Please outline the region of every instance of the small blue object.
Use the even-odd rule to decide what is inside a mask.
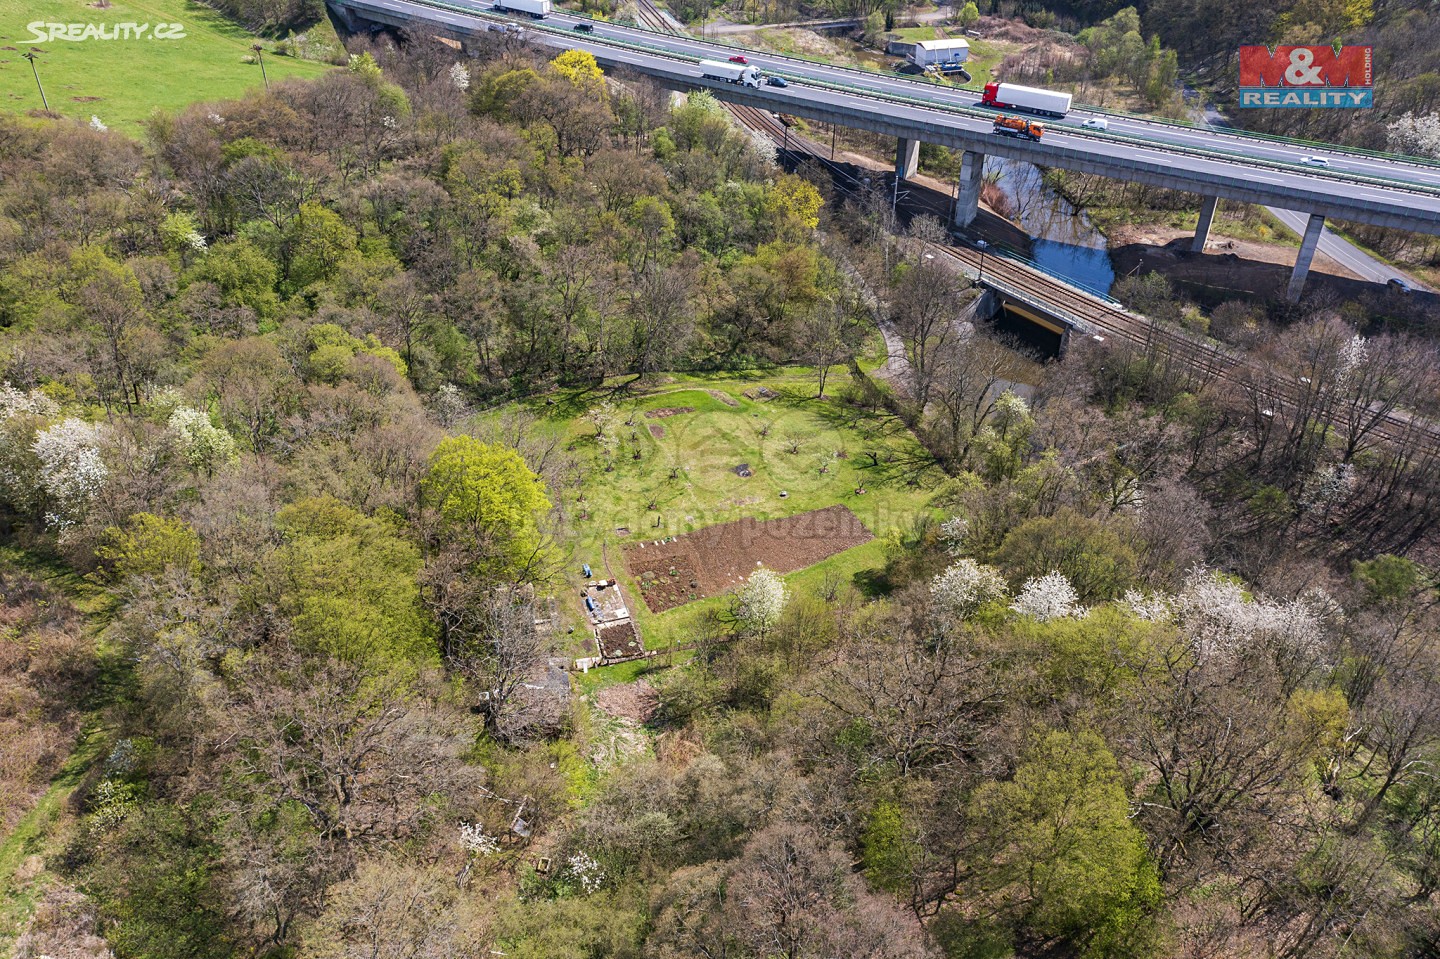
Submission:
[[[591,578],[593,574],[590,566],[587,562],[587,564],[583,564],[583,575],[587,578]]]
[[[595,604],[592,598],[586,595],[585,600],[585,604],[588,610],[593,612],[596,608]]]

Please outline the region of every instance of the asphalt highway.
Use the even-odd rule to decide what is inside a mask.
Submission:
[[[881,93],[923,98],[940,105],[978,107],[979,94],[936,85],[901,75],[889,75],[799,60],[681,36],[673,36],[557,12],[546,18],[544,24],[571,27],[579,21],[594,24],[594,38],[612,38],[691,56],[724,60],[739,53],[766,72],[796,78],[838,82]],[[1297,164],[1306,156],[1327,159],[1331,170],[1400,179],[1409,182],[1440,187],[1440,166],[1358,155],[1301,144],[1278,143],[1230,132],[1191,128],[1157,121],[1073,110],[1064,120],[1043,119],[1048,128],[1077,127],[1090,117],[1105,118],[1111,132],[1143,136],[1155,142],[1206,149],[1241,151],[1257,158]],[[487,11],[494,5],[477,0],[450,0],[456,4]]]
[[[1046,120],[1045,145],[1065,151],[1045,161],[1063,167],[1066,154],[1074,161],[1116,162],[1118,177],[1125,164],[1141,161],[1197,183],[1184,187],[1204,193],[1206,180],[1242,177],[1248,186],[1268,192],[1257,200],[1284,208],[1321,209],[1338,197],[1376,211],[1395,211],[1409,218],[1423,217],[1425,232],[1440,233],[1440,195],[1408,192],[1402,184],[1418,184],[1440,189],[1440,170],[1422,164],[1344,154],[1244,138],[1230,132],[1178,127],[1162,123],[1109,117],[1109,132],[1145,136],[1154,146],[1092,135],[1078,127],[1088,114],[1073,112],[1062,121]],[[985,137],[997,150],[1017,150],[1017,141],[991,136],[989,119],[959,115],[929,105],[975,107],[977,94],[913,80],[745,51],[743,55],[764,73],[781,75],[792,81],[784,90],[766,87],[765,94],[819,110],[842,111],[876,119],[938,125]],[[506,17],[521,28],[541,25],[551,28],[528,30],[534,41],[556,47],[586,49],[612,63],[633,65],[699,79],[701,72],[696,64],[677,61],[672,55],[724,60],[740,52],[733,47],[556,13],[539,22],[523,17]],[[394,16],[474,29],[480,24],[463,13],[406,0],[331,0],[364,16],[367,6]],[[1381,176],[1396,182],[1395,186],[1329,177],[1297,162],[1302,155],[1327,157],[1331,173]],[[493,5],[483,0],[445,0],[450,4],[489,14]],[[1211,156],[1183,151],[1188,148],[1231,151],[1232,156]],[[1283,168],[1249,163],[1252,157],[1291,165]],[[854,90],[812,85],[805,80],[845,84]],[[592,23],[593,33],[573,31],[574,24]],[[884,98],[893,96],[906,97],[915,103]],[[616,43],[644,45],[638,49]]]

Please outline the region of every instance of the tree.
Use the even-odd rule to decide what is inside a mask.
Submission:
[[[1009,532],[994,558],[1016,580],[1034,578],[1056,570],[1073,586],[1078,603],[1097,603],[1117,598],[1132,584],[1139,570],[1139,560],[1127,537],[1123,520],[1108,524],[1082,516],[1069,507],[1063,507],[1053,515],[1032,518]]]
[[[118,580],[139,576],[158,577],[171,568],[192,569],[198,565],[200,540],[193,528],[182,520],[141,513],[130,517],[123,528],[108,528],[96,552],[97,557],[104,560],[112,576]]]
[[[1131,820],[1129,802],[1116,760],[1100,737],[1091,732],[1069,733],[1054,731],[1041,734],[1027,750],[1011,781],[980,785],[971,802],[973,821],[986,834],[988,855],[981,880],[993,903],[1020,931],[1043,942],[1060,940],[1093,955],[1123,954],[1126,941],[1145,930],[1148,910],[1160,901],[1159,880],[1146,852],[1145,837]]]
[[[415,666],[436,660],[434,629],[424,616],[415,579],[420,567],[419,551],[380,519],[367,517],[329,497],[297,501],[281,510],[276,518],[286,540],[273,559],[279,578],[279,607],[290,618],[292,642],[299,648],[348,661],[388,667]]]
[[[1062,617],[1083,615],[1085,610],[1077,604],[1078,597],[1073,587],[1065,576],[1056,570],[1047,574],[1026,580],[1010,608],[1018,614],[1036,619],[1042,622]]]
[[[787,590],[783,580],[777,573],[765,568],[760,568],[751,574],[746,583],[737,593],[735,599],[735,616],[744,627],[763,636],[772,627],[778,622],[787,601]]]
[[[234,439],[229,433],[213,425],[207,413],[182,405],[173,411],[168,422],[168,428],[177,437],[182,454],[192,468],[208,475],[213,474],[216,469],[233,461],[237,457]]]
[[[960,618],[968,616],[982,605],[1004,599],[1008,593],[1008,586],[1003,576],[993,567],[980,564],[969,558],[964,557],[935,577],[931,585],[931,593],[936,609],[946,614]]]
[[[542,480],[529,468],[516,450],[462,436],[443,439],[430,457],[427,475],[422,483],[422,493],[440,521],[442,537],[465,544],[478,567],[493,577],[519,581],[537,572],[543,557],[543,544],[537,520],[551,505]]]
[[[46,525],[63,531],[83,519],[105,483],[108,473],[100,453],[101,428],[72,417],[36,433],[32,449],[39,462],[38,482],[43,497]]]
[[[978,8],[974,0],[969,0],[959,9],[955,16],[956,22],[962,29],[967,30],[973,28],[980,18]]]

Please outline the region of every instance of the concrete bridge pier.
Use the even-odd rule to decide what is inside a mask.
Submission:
[[[1191,247],[1192,252],[1200,253],[1204,252],[1215,214],[1217,210],[1219,200],[1219,196],[1209,196],[1204,199],[1200,212],[1196,230]]]
[[[896,165],[895,170],[897,179],[907,179],[915,175],[918,169],[920,141],[899,136],[897,140]]]
[[[1287,292],[1287,299],[1291,302],[1297,302],[1300,298],[1317,247],[1325,224],[1325,217],[1317,214],[1311,214],[1308,219]]]
[[[982,178],[985,155],[974,151],[963,151],[956,204],[954,215],[954,226],[965,227],[970,225],[977,215],[983,178]]]

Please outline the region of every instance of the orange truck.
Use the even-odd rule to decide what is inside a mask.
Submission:
[[[1027,139],[1039,142],[1044,134],[1044,127],[1040,124],[1021,117],[1015,116],[1000,115],[995,118],[993,126],[993,133]]]

